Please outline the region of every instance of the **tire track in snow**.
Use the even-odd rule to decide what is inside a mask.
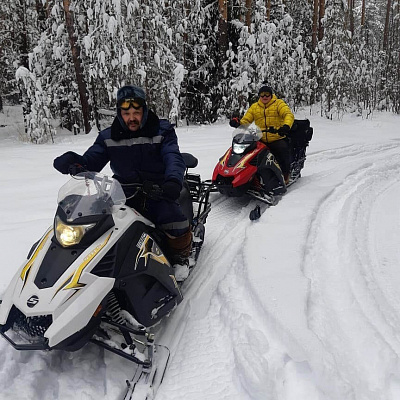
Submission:
[[[231,295],[225,293],[226,284],[231,282],[237,260],[241,255],[246,228],[251,222],[247,216],[254,205],[247,199],[228,199],[217,195],[217,201],[213,201],[213,208],[206,225],[206,239],[196,268],[184,285],[185,299],[174,313],[173,317],[168,323],[167,330],[163,336],[164,340],[168,341],[179,331],[180,338],[175,342],[171,362],[165,379],[166,383],[163,392],[163,399],[175,399],[179,397],[174,388],[179,387],[180,393],[185,393],[185,400],[201,398],[239,400],[247,398],[241,387],[237,384],[237,392],[231,388],[232,376],[239,372],[235,365],[245,363],[250,366],[247,355],[246,337],[237,348],[234,340],[239,338],[241,332],[247,331],[246,326],[241,325],[232,330],[232,324],[227,319],[226,305],[235,299],[235,289]],[[246,321],[246,314],[233,312],[232,318],[236,321]],[[186,318],[190,311],[190,321]],[[266,375],[260,374],[258,380]],[[179,326],[180,320],[184,326]]]
[[[390,152],[398,149],[399,145],[397,142],[389,142],[391,143],[373,144],[359,144],[321,151],[307,154],[306,167],[307,172],[307,166],[311,166],[313,171],[312,176],[303,177],[300,185],[313,184],[320,181],[322,183],[325,181],[329,182],[331,177],[341,172],[346,166],[351,168],[364,160],[368,163],[371,158],[375,158],[377,154],[381,154],[385,152]]]
[[[335,356],[337,375],[352,388],[347,398],[376,399],[376,393],[385,393],[388,387],[395,391],[399,383],[395,377],[399,369],[400,342],[399,332],[400,328],[400,296],[396,291],[397,285],[391,286],[391,279],[398,281],[398,273],[391,275],[383,274],[382,263],[384,259],[379,249],[384,240],[385,225],[381,225],[379,220],[382,215],[382,198],[390,197],[391,189],[394,185],[399,185],[400,156],[389,151],[387,155],[381,154],[379,165],[375,162],[363,165],[333,190],[330,194],[320,205],[311,227],[304,262],[304,271],[311,283],[308,304],[309,326],[324,344],[326,351]],[[397,224],[392,227],[397,237],[400,231],[397,213]],[[395,146],[380,146],[380,150],[392,150]],[[399,265],[400,257],[390,262]],[[362,160],[369,155],[360,154]],[[391,204],[398,204],[399,198]],[[379,196],[375,197],[379,186]]]

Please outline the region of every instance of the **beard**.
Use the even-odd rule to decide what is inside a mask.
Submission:
[[[133,131],[137,131],[139,129],[140,125],[139,121],[138,120],[134,120],[129,122],[127,123],[129,124],[126,124],[129,130]]]

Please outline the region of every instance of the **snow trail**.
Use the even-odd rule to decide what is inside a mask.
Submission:
[[[170,400],[180,398],[188,400],[377,400],[397,400],[400,396],[400,295],[398,289],[400,283],[398,238],[400,234],[400,215],[398,208],[400,194],[399,117],[379,113],[372,121],[345,116],[344,122],[330,121],[314,116],[310,119],[314,133],[301,179],[293,185],[277,206],[268,208],[259,221],[251,222],[248,217],[256,202],[244,199],[227,199],[218,194],[212,194],[212,210],[206,225],[206,238],[197,266],[183,287],[184,301],[158,328],[160,344],[166,344],[171,350],[170,365],[155,400]],[[0,175],[1,194],[0,199],[0,241],[2,256],[0,288],[2,292],[33,244],[51,224],[55,210],[58,188],[68,179],[52,169],[52,160],[61,153],[71,150],[81,153],[94,141],[96,135],[59,136],[56,145],[34,146],[11,141],[7,133],[0,147],[0,169],[8,172]],[[17,352],[0,339],[0,399],[68,399],[72,397],[84,400],[121,398],[125,380],[132,375],[129,362],[89,344],[76,353],[46,352]],[[178,128],[181,150],[191,152],[200,160],[196,171],[204,180],[210,178],[215,164],[230,144],[232,130],[224,124]]]

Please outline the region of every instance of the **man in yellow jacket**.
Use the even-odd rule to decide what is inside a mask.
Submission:
[[[245,124],[249,124],[254,121],[257,126],[259,126],[263,133],[262,141],[267,144],[270,150],[275,157],[281,168],[286,185],[289,181],[290,165],[290,149],[287,140],[284,140],[292,127],[294,120],[294,116],[289,107],[283,100],[277,98],[271,87],[265,85],[260,88],[258,93],[259,97],[258,101],[251,105],[249,109],[241,119],[234,118],[230,121],[230,125],[234,127]]]

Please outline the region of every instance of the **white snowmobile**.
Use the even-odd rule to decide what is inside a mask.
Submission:
[[[54,349],[75,351],[92,342],[135,363],[134,379],[128,383],[126,399],[131,398],[133,392],[142,386],[143,399],[156,390],[162,379],[169,356],[169,349],[155,344],[153,327],[182,301],[183,297],[171,266],[169,250],[165,245],[165,237],[151,222],[132,209],[124,205],[125,196],[119,181],[99,173],[82,172],[70,179],[59,191],[58,204],[53,226],[48,229],[40,240],[33,245],[26,260],[13,278],[0,301],[0,333],[16,350],[49,350]],[[199,175],[188,173],[188,169],[197,166],[197,159],[187,153],[183,155],[187,166],[184,188],[179,200],[192,225],[194,239],[190,266],[196,263],[204,239],[206,219],[210,211],[209,192],[202,183]],[[145,195],[152,196],[151,185],[141,185],[139,189]]]

